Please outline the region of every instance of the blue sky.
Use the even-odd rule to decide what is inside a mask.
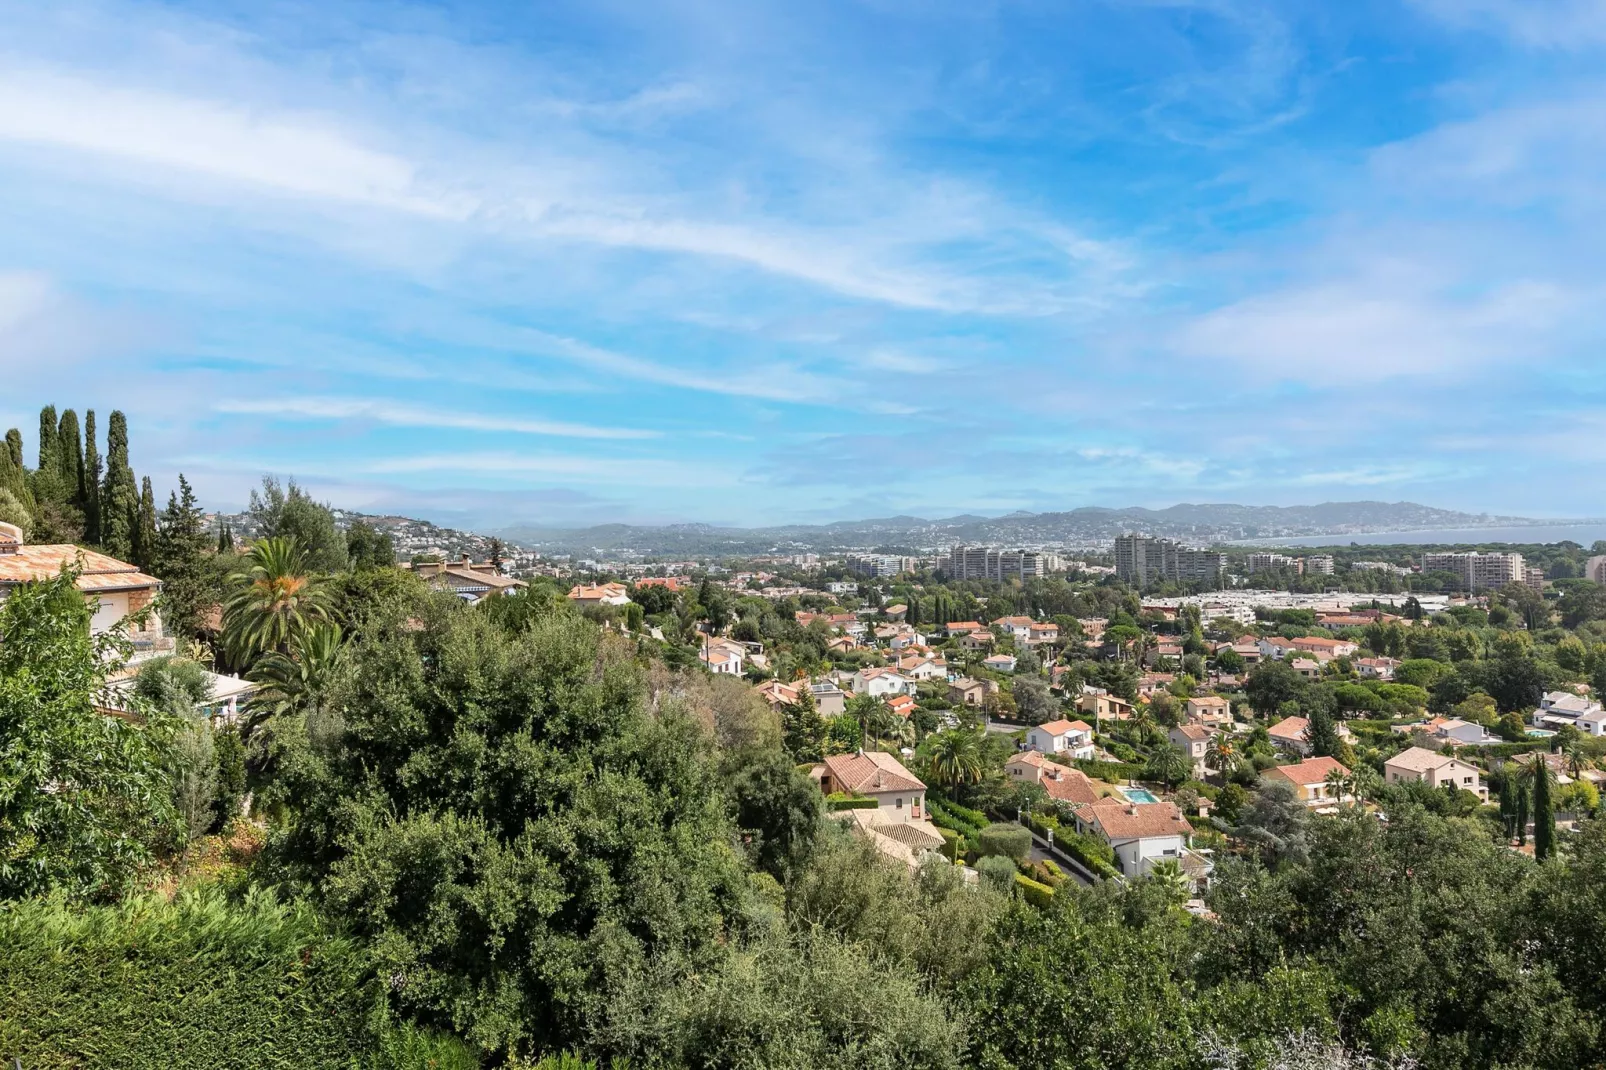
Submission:
[[[340,505],[474,524],[695,520],[742,524],[1197,501],[1286,504],[1367,497],[1544,516],[1606,515],[1605,257],[1606,0],[1165,0],[559,3],[0,2],[0,422],[32,432],[42,402],[128,411],[138,469],[165,483],[184,470],[211,506],[236,506],[264,471],[293,476]]]

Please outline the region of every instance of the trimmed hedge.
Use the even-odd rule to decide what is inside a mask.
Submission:
[[[1018,873],[1015,878],[1016,885],[1022,892],[1027,902],[1036,907],[1045,909],[1052,905],[1055,892],[1053,888]]]
[[[228,903],[219,891],[185,894],[172,904],[155,897],[112,907],[85,907],[47,900],[16,902],[0,907],[0,1059],[19,1060],[27,1070],[171,1070],[176,1067],[226,1067],[241,1070],[303,1070],[310,1067],[361,1070],[469,1070],[480,1065],[477,1055],[459,1040],[390,1025],[381,992],[360,946],[330,933],[305,906],[282,906],[269,895],[253,893],[242,906]]]
[[[837,793],[825,796],[825,806],[828,812],[856,809],[873,809],[879,807],[879,802],[873,798]]]
[[[1114,783],[1123,780],[1142,780],[1145,775],[1145,767],[1139,764],[1085,760],[1075,761],[1075,766],[1092,778]]]
[[[952,814],[978,829],[986,827],[989,823],[989,818],[985,813],[971,809],[945,799],[938,799],[938,804]],[[932,802],[932,798],[928,796],[928,805]]]

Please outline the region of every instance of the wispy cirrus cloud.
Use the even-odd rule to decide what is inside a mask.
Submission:
[[[281,398],[242,398],[221,400],[213,407],[220,413],[261,415],[304,420],[368,421],[400,427],[437,428],[587,439],[632,440],[659,438],[662,433],[654,430],[595,426],[568,422],[450,411],[363,399],[300,396]]]

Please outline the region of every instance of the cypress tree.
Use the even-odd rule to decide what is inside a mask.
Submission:
[[[22,463],[21,434],[13,428],[7,435],[6,448],[0,450],[0,488],[8,491],[31,513],[34,503],[33,496],[28,485],[27,473]]]
[[[1525,784],[1519,784],[1516,799],[1516,825],[1518,846],[1524,846],[1527,841],[1527,828],[1529,813],[1529,794]]]
[[[19,471],[26,471],[22,437],[19,429],[13,428],[8,430],[6,437],[6,448],[12,462]]]
[[[141,495],[133,539],[134,561],[142,570],[148,571],[154,567],[157,537],[156,522],[156,508],[151,478],[147,476],[142,479]]]
[[[1535,859],[1543,862],[1553,851],[1556,832],[1551,787],[1551,771],[1542,754],[1535,755],[1533,791],[1534,837]]]
[[[74,410],[69,409],[62,413],[58,427],[56,460],[57,480],[63,490],[65,499],[78,507],[82,506],[81,493],[83,455],[78,416]]]
[[[58,425],[56,410],[53,405],[47,405],[40,411],[39,426],[38,463],[36,471],[41,472],[54,471],[55,465]]]
[[[101,496],[102,460],[96,439],[96,418],[94,410],[86,410],[84,430],[84,462],[81,475],[80,491],[85,519],[85,540],[98,546],[102,540],[100,508]]]
[[[228,524],[220,520],[218,542],[216,550],[220,554],[233,552],[233,538]]]
[[[138,524],[139,495],[129,463],[126,418],[121,411],[113,411],[109,420],[107,463],[100,504],[101,545],[110,556],[127,561],[133,554],[135,530]]]

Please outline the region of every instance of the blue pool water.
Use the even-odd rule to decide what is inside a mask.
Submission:
[[[1123,795],[1130,801],[1136,803],[1152,803],[1160,801],[1155,795],[1146,789],[1139,787],[1129,787],[1120,789]]]

